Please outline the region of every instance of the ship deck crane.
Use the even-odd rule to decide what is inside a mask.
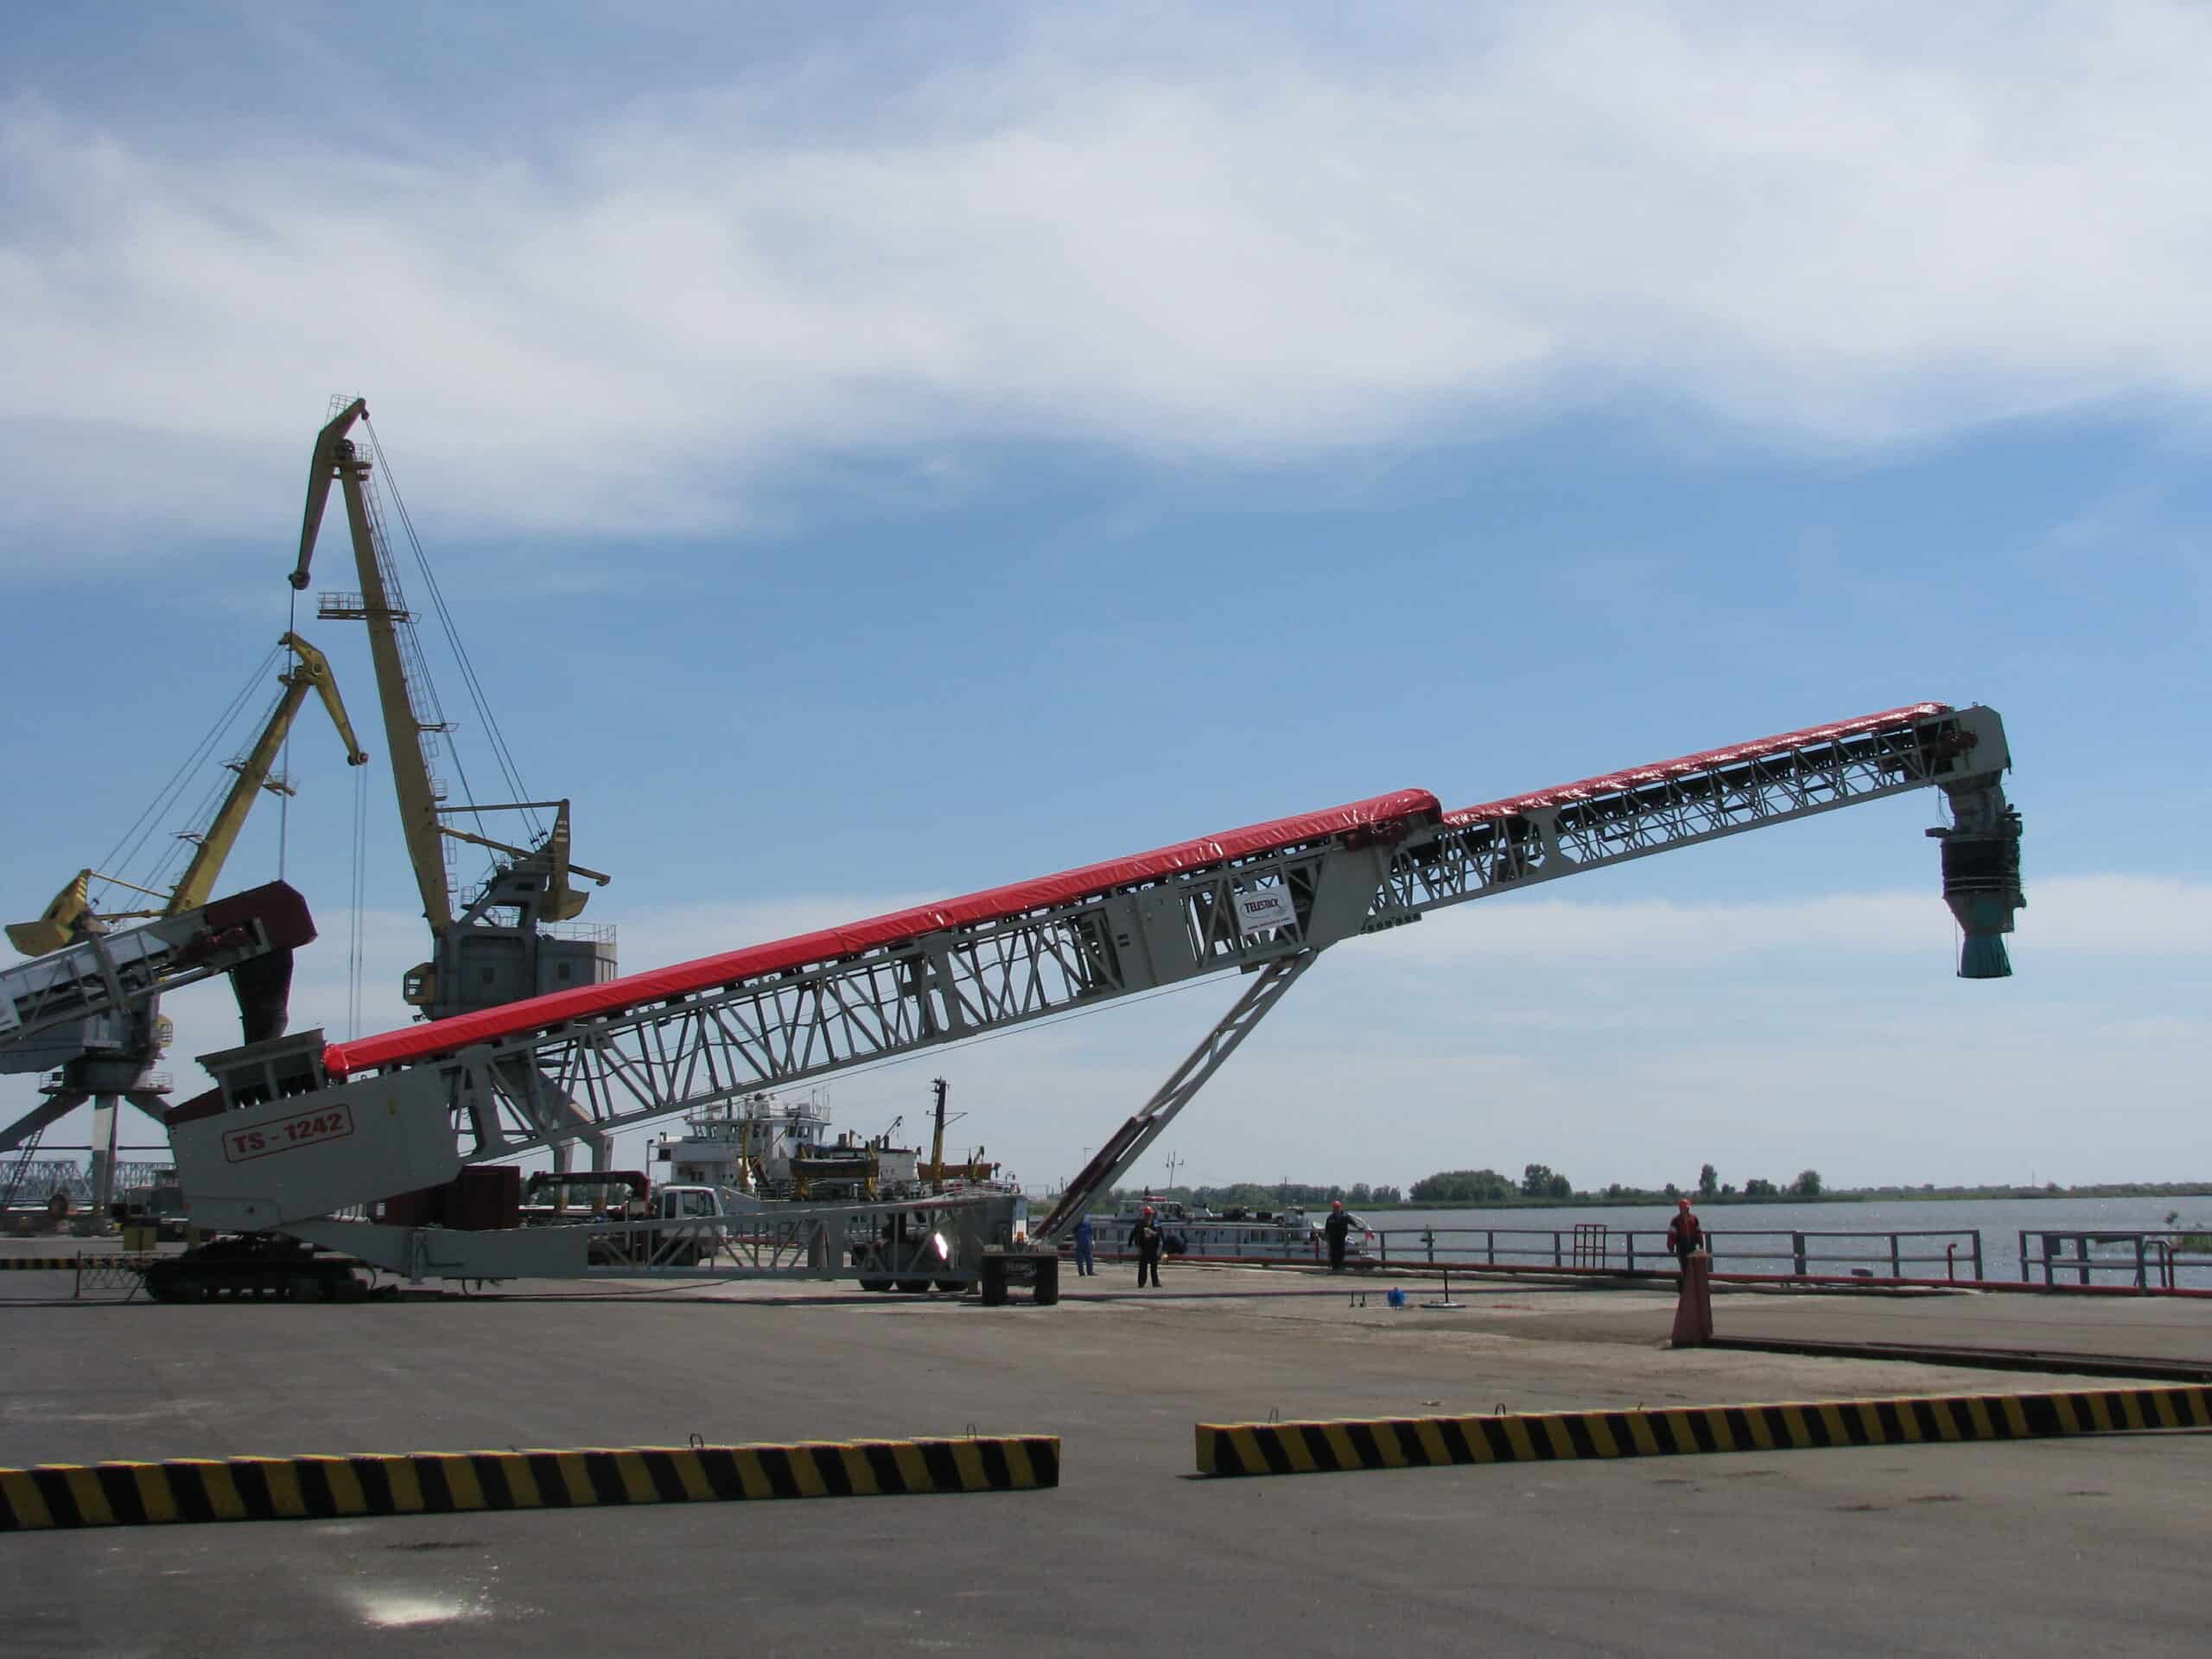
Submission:
[[[98,960],[99,936],[116,920],[188,917],[206,907],[256,801],[264,791],[289,796],[293,787],[274,770],[298,713],[310,691],[317,694],[345,746],[348,766],[366,764],[329,665],[321,651],[289,631],[279,641],[297,661],[277,678],[283,690],[245,755],[227,764],[236,777],[205,829],[182,836],[194,846],[185,871],[166,895],[88,869],[79,870],[36,921],[7,925],[6,935],[18,950],[35,958],[67,951],[73,940],[92,936],[93,960]],[[20,1027],[11,1040],[0,1037],[0,1072],[60,1071],[43,1103],[0,1132],[0,1152],[10,1151],[78,1105],[94,1103],[92,1187],[97,1214],[104,1214],[112,1198],[118,1103],[127,1102],[159,1121],[167,1105],[162,1088],[150,1086],[149,1071],[162,1049],[158,993],[168,986],[143,979],[133,995],[83,1018],[44,1020],[47,1039],[34,1044]],[[281,1009],[289,983],[289,954],[283,956],[283,982],[265,982],[278,969],[274,959],[248,972],[257,982],[249,995],[265,1012],[247,1018],[248,1029],[268,1036],[283,1029],[280,1015],[270,1031],[265,1009],[271,997]],[[158,909],[93,913],[89,890],[96,879],[162,901]],[[66,976],[42,983],[44,1006],[59,1008]],[[140,929],[132,938],[150,949],[162,937]]]
[[[968,1158],[958,1164],[946,1165],[944,1154],[944,1133],[948,1121],[947,1105],[950,1085],[946,1079],[940,1077],[932,1080],[933,1103],[931,1111],[932,1130],[929,1160],[918,1166],[918,1178],[923,1182],[941,1186],[950,1182],[978,1183],[988,1180],[997,1173],[998,1165],[983,1160],[980,1147]]]
[[[589,987],[340,1045],[308,1033],[204,1058],[218,1089],[170,1116],[172,1139],[194,1217],[200,1224],[289,1235],[407,1272],[467,1273],[471,1259],[510,1277],[555,1271],[564,1245],[497,1234],[442,1236],[435,1261],[407,1230],[324,1219],[334,1211],[553,1143],[535,1088],[580,1103],[602,1132],[1216,973],[1244,972],[1248,987],[1164,1085],[1115,1134],[1036,1232],[1049,1243],[1134,1163],[1325,949],[1347,938],[1417,923],[1438,910],[1624,861],[1925,788],[1947,796],[1952,821],[1942,830],[1942,893],[1965,937],[1961,977],[2009,974],[2001,940],[2024,900],[2019,877],[2020,821],[2001,789],[2011,760],[1995,710],[1926,702],[1450,811],[1427,791],[1408,790]],[[276,1152],[241,1163],[236,1150],[248,1142]]]
[[[449,729],[443,721],[426,719],[421,704],[427,681],[371,480],[373,462],[349,435],[368,416],[364,398],[346,403],[318,433],[312,452],[297,561],[288,579],[296,590],[305,589],[334,482],[344,505],[359,591],[319,595],[319,618],[362,621],[366,628],[403,836],[433,943],[432,958],[410,969],[403,982],[404,999],[433,1021],[495,1007],[569,986],[590,986],[613,979],[617,967],[611,935],[572,939],[548,934],[543,925],[570,922],[582,912],[589,896],[573,883],[579,877],[604,887],[612,878],[572,862],[568,801],[446,804],[432,771],[428,743]],[[535,1121],[563,1172],[577,1140],[590,1145],[594,1169],[604,1170],[611,1149],[588,1113],[548,1089],[518,1089],[542,1115]],[[461,830],[445,822],[452,815],[550,810],[552,827],[538,845],[526,849]],[[448,842],[469,842],[506,856],[458,915],[447,858]]]

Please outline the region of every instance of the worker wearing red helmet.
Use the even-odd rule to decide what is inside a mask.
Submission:
[[[1668,1248],[1686,1270],[1690,1256],[1703,1247],[1704,1237],[1700,1221],[1694,1212],[1689,1198],[1682,1197],[1677,1199],[1678,1210],[1667,1229]]]

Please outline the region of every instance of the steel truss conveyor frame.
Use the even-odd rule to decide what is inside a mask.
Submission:
[[[1049,1239],[1133,1163],[1323,949],[1353,936],[1400,926],[1465,901],[1922,788],[1943,789],[1953,823],[1928,833],[1943,839],[1944,893],[1967,938],[1963,975],[1982,978],[2006,973],[1999,938],[2019,905],[2018,819],[2001,792],[2010,753],[1996,712],[1929,702],[1448,812],[1427,791],[1407,791],[914,910],[324,1049],[322,1087],[377,1078],[418,1100],[443,1100],[468,1162],[508,1158],[559,1141],[564,1120],[599,1135],[765,1087],[780,1086],[1233,969],[1256,976],[1246,992],[1151,1102],[1111,1139],[1038,1232]]]

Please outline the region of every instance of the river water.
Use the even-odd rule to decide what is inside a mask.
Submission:
[[[2020,1280],[2020,1234],[2026,1230],[2037,1282],[2044,1279],[2037,1233],[2212,1231],[2212,1197],[2082,1198],[2059,1197],[2036,1199],[1880,1200],[1820,1204],[1716,1205],[1699,1210],[1720,1270],[1784,1274],[1793,1270],[1791,1232],[1860,1235],[1920,1232],[1948,1236],[1898,1240],[1903,1276],[1941,1279],[1951,1275],[1945,1247],[1955,1246],[1955,1277],[1972,1278],[1972,1236],[1980,1230],[1984,1279]],[[1637,1267],[1666,1267],[1662,1236],[1675,1206],[1661,1205],[1375,1211],[1363,1217],[1372,1228],[1387,1231],[1387,1259],[1426,1260],[1430,1248],[1421,1235],[1433,1229],[1436,1260],[1485,1260],[1551,1262],[1556,1231],[1561,1262],[1573,1263],[1576,1225],[1604,1226],[1608,1265],[1626,1265],[1624,1233],[1632,1233]],[[1885,1276],[1890,1272],[1891,1247],[1888,1237],[1807,1238],[1808,1272],[1846,1274],[1861,1263]],[[2135,1248],[2110,1243],[2090,1246],[2094,1284],[2132,1284]],[[2177,1266],[2176,1284],[2212,1288],[2212,1264]],[[2078,1282],[2078,1270],[2069,1267],[2060,1282]],[[2069,1239],[2063,1251],[2070,1262],[2076,1247]]]

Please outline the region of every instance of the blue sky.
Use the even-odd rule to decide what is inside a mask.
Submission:
[[[1169,1142],[1193,1177],[1406,1181],[1438,1167],[1547,1162],[1583,1185],[1821,1171],[1834,1182],[2212,1176],[2202,1123],[2211,894],[2202,848],[2212,338],[2200,304],[2212,224],[2189,163],[2212,136],[2197,81],[2212,23],[2190,7],[1924,6],[1402,8],[1381,24],[1331,8],[486,8],[71,7],[19,19],[0,79],[0,549],[10,620],[4,907],[24,917],[116,841],[283,628],[306,452],[333,391],[361,391],[531,791],[575,801],[577,857],[618,877],[593,903],[634,969],[1408,785],[1459,804],[1922,697],[1994,704],[2011,729],[2030,885],[2009,982],[1959,982],[1917,797],[1484,903],[1332,954],[1192,1110]],[[874,1132],[950,1076],[970,1136],[1035,1182],[1056,1181],[1155,1085],[1235,991],[1215,985],[833,1084],[840,1119]],[[264,809],[231,866],[238,886],[286,870],[323,921],[295,1020],[345,1031],[353,781],[312,712],[296,739],[286,835]],[[422,954],[359,630],[308,613],[372,749],[365,1028],[397,1024],[397,974]],[[174,999],[179,1072],[233,1032],[213,988]],[[493,790],[480,732],[461,733],[473,777]],[[334,536],[316,586],[350,586]]]

